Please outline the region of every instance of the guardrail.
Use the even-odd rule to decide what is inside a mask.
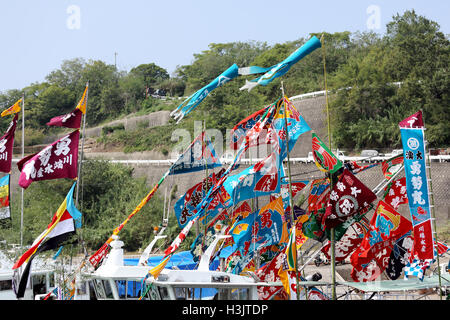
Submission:
[[[176,159],[147,160],[140,160],[124,159],[120,160],[112,159],[111,160],[105,159],[101,159],[113,163],[130,164],[134,164],[157,165],[155,166],[164,165],[171,165],[176,162]],[[348,161],[352,161],[369,163],[380,162],[388,159],[391,157],[380,156],[368,158],[366,157],[353,156],[355,157],[345,156],[340,158],[340,160]],[[450,155],[432,155],[429,159],[433,162],[450,162]],[[311,157],[299,157],[295,158],[290,158],[290,163],[313,163],[314,159]],[[240,162],[242,164],[254,164],[264,159],[265,158],[255,158],[251,159],[247,158],[243,158]],[[234,159],[219,159],[223,164],[227,164],[231,163]],[[13,159],[12,162],[17,162],[21,159]],[[82,161],[88,161],[87,159]],[[287,162],[286,158],[284,161]]]

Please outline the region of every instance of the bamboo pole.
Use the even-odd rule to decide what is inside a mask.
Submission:
[[[427,182],[429,182],[429,188],[428,192],[429,204],[431,199],[431,206],[432,222],[434,233],[435,234],[433,244],[435,241],[436,251],[436,258],[438,274],[439,288],[439,296],[442,301],[442,284],[440,266],[440,262],[437,244],[437,237],[436,218],[435,213],[434,198],[432,186],[431,172],[431,168],[430,151],[428,147],[428,143],[426,140],[424,148],[425,148],[426,164],[428,173]],[[423,131],[425,131],[425,124],[423,115],[423,111],[421,110],[422,114],[422,118],[424,129],[423,127]],[[425,133],[423,137],[425,138]],[[428,153],[427,151],[428,148]],[[433,250],[434,252],[434,247]]]
[[[284,110],[284,122],[286,134],[286,148],[287,158],[288,184],[290,207],[290,214],[292,225],[296,224],[295,223],[294,215],[293,210],[293,200],[292,193],[291,174],[290,161],[289,146],[289,135],[287,117],[287,112],[283,82],[281,80],[281,87],[282,95]],[[297,253],[294,265],[295,264],[296,280],[297,296],[298,301],[300,296],[299,293],[299,277],[298,264]],[[305,287],[306,295],[307,298],[307,289]]]
[[[328,141],[329,146],[330,150],[332,149],[331,142],[330,117],[329,113],[328,92],[327,86],[326,67],[326,53],[323,33],[320,40],[321,41],[323,57],[324,75],[324,85],[326,105],[327,119]],[[331,267],[332,289],[332,300],[336,300],[336,281],[335,258],[335,229],[331,227],[330,232],[330,243],[331,243],[330,247]],[[329,174],[330,182],[330,190],[332,190],[334,181],[333,182],[333,177],[331,173]]]

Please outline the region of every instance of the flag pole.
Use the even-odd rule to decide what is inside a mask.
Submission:
[[[287,158],[288,180],[289,195],[290,209],[290,214],[292,225],[293,227],[295,224],[293,209],[293,200],[292,193],[291,174],[290,162],[289,145],[289,136],[287,116],[287,112],[283,82],[281,80],[281,87],[282,95],[284,110],[284,122],[286,134],[286,148]],[[296,296],[298,301],[300,296],[299,291],[299,277],[298,264],[297,253],[295,256],[295,263],[294,261],[295,266],[296,284],[297,292]],[[305,287],[305,294],[307,298],[307,288]],[[295,230],[294,228],[291,230]],[[294,237],[295,240],[295,234]]]
[[[77,179],[80,180],[82,163],[84,154],[84,149],[85,131],[86,119],[87,105],[88,97],[89,85],[89,81],[87,81],[86,86],[86,99],[85,103],[86,107],[85,111],[83,115],[83,126],[82,131],[81,150],[80,157],[78,165],[78,168]],[[79,189],[79,180],[77,184],[77,185],[75,201],[76,206],[78,207]]]
[[[330,150],[332,149],[331,142],[330,117],[329,111],[328,94],[327,86],[326,67],[326,56],[324,39],[324,35],[322,34],[320,39],[322,47],[324,72],[324,86],[326,105],[327,120],[328,140]],[[332,300],[336,300],[336,281],[335,258],[335,229],[331,227],[330,232],[330,249],[331,267],[332,289]],[[330,182],[330,191],[333,187],[333,177],[331,173],[329,174]]]
[[[434,201],[434,196],[432,187],[431,170],[430,150],[428,147],[428,143],[429,142],[425,141],[425,148],[428,149],[428,152],[425,151],[426,160],[427,164],[428,174],[427,182],[429,182],[429,193],[428,191],[429,200],[431,200],[431,209],[433,224],[432,222],[435,236],[433,242],[437,242],[433,245],[436,246],[436,258],[438,274],[439,288],[439,296],[442,301],[442,284],[440,266],[440,262],[437,241],[437,234],[436,221]],[[423,119],[423,112],[421,109],[423,125],[423,130],[425,130],[425,123]],[[433,250],[434,253],[434,247]]]
[[[20,246],[23,247],[23,225],[24,205],[24,188],[21,188],[21,210],[20,239]],[[25,109],[24,100],[24,93],[23,91],[22,98],[22,131],[21,152],[22,160],[24,157],[24,125],[25,117],[24,113]]]
[[[86,122],[87,103],[88,101],[89,82],[88,80],[86,84],[86,88],[85,107],[86,105],[85,111],[83,115],[83,125],[82,132],[81,149],[80,158],[78,163],[77,184],[75,199],[75,206],[78,207],[79,192],[81,173],[82,164],[84,153],[85,128]],[[87,252],[82,235],[81,228],[79,234],[79,235],[85,257],[87,257]]]

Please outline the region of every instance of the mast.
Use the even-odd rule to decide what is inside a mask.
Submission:
[[[84,153],[84,149],[85,131],[86,120],[87,104],[88,100],[89,84],[89,80],[86,84],[86,99],[85,106],[86,104],[86,109],[83,115],[83,126],[82,131],[81,150],[80,157],[78,165],[78,168],[77,179],[80,180],[81,174],[81,170]],[[75,205],[78,207],[79,190],[79,186],[80,184],[78,180],[76,191],[75,201]]]
[[[24,188],[21,188],[21,215],[20,234],[20,246],[23,247],[23,228],[24,200]],[[21,152],[22,160],[24,157],[24,125],[25,117],[24,113],[25,109],[24,100],[24,93],[23,91],[22,98],[22,135],[21,148]]]
[[[429,184],[429,189],[428,194],[431,205],[431,209],[433,225],[433,233],[435,234],[434,239],[436,250],[436,258],[438,275],[439,287],[439,296],[442,301],[442,285],[440,265],[439,254],[438,249],[437,238],[436,217],[435,215],[434,196],[432,187],[431,168],[430,151],[428,147],[428,143],[425,139],[425,146],[426,164],[428,173],[427,181]],[[422,121],[424,122],[423,117],[423,112],[421,109],[422,115]],[[425,122],[423,124],[423,130],[425,130]],[[428,149],[428,152],[426,152],[426,149]]]
[[[323,55],[324,81],[324,86],[326,105],[327,119],[328,141],[329,147],[331,151],[331,141],[330,118],[329,112],[328,93],[327,87],[326,66],[326,53],[323,33],[320,40],[321,42]],[[332,289],[332,300],[336,300],[336,281],[335,258],[335,229],[331,227],[330,232],[330,249],[331,267]],[[333,182],[333,177],[331,173],[329,173],[330,185],[330,190],[332,190],[334,181]]]
[[[289,135],[287,117],[287,112],[284,89],[283,82],[281,80],[281,85],[282,95],[284,110],[284,122],[286,134],[286,150],[287,156],[288,186],[289,194],[290,210],[290,214],[292,225],[293,227],[295,223],[293,208],[292,186],[291,181],[290,155],[289,152]],[[296,295],[298,301],[300,296],[299,291],[299,277],[298,264],[297,253],[295,256],[295,268],[296,282],[297,293]],[[306,297],[307,297],[307,292],[305,293]],[[306,292],[308,290],[305,288]],[[295,240],[295,234],[294,237]]]

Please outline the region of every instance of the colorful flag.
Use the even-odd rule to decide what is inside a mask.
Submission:
[[[380,163],[375,163],[367,165],[361,166],[356,163],[356,161],[350,161],[349,163],[345,163],[344,166],[354,175],[361,172],[373,167],[377,166]]]
[[[252,90],[255,86],[261,85],[265,86],[272,82],[274,79],[279,77],[285,74],[293,65],[316,49],[321,47],[321,42],[316,36],[312,36],[306,43],[296,50],[289,56],[281,62],[270,68],[270,70],[260,77],[257,78],[250,81],[246,80],[246,84],[239,90],[243,90],[247,89],[248,91]]]
[[[190,112],[194,109],[208,96],[210,92],[226,83],[235,78],[239,75],[238,70],[238,65],[234,64],[226,70],[207,85],[202,88],[190,96],[181,103],[176,109],[172,111],[170,115],[176,119],[178,123]]]
[[[414,229],[414,243],[416,251],[420,260],[430,259],[434,259],[434,241],[432,233],[431,212],[429,197],[425,157],[425,147],[423,121],[421,111],[407,118],[399,123],[404,153],[404,165],[406,180],[406,188],[411,219]],[[410,126],[405,127],[401,127],[406,124]]]
[[[269,106],[266,106],[247,117],[234,126],[230,133],[231,140],[230,147],[233,150],[237,150],[240,146],[247,133],[261,118],[268,110]]]
[[[333,173],[340,169],[343,165],[342,163],[331,151],[320,139],[315,133],[312,133],[312,152],[315,163],[318,168],[323,172],[328,172]]]
[[[383,174],[387,180],[390,180],[393,175],[399,170],[403,164],[404,161],[403,154],[399,154],[399,155],[393,157],[382,162],[382,170]]]
[[[10,187],[9,189],[10,181],[10,174],[9,174],[7,175],[6,175],[0,179],[0,225],[6,220],[4,219],[9,219],[11,218],[10,211]]]
[[[149,274],[150,274],[155,278],[153,279],[157,279],[162,270],[163,270],[169,261],[173,253],[171,253],[163,258],[160,263],[151,269],[149,270]]]
[[[230,234],[233,238],[236,250],[240,251],[243,257],[257,250],[280,242],[287,230],[283,230],[283,223],[282,219],[283,209],[282,199],[278,198],[277,199],[262,207],[259,211],[255,211],[246,218],[236,223],[234,227],[230,230]]]
[[[67,135],[48,146],[38,153],[26,157],[20,160],[17,165],[21,173],[19,177],[19,185],[25,189],[34,181],[47,180],[62,178],[68,178],[73,179],[77,177],[78,157],[78,152],[79,138],[80,134],[79,130],[75,130],[75,131]]]
[[[175,215],[177,219],[178,224],[182,229],[195,213],[195,210],[197,206],[206,195],[209,189],[214,185],[215,185],[222,175],[226,169],[222,169],[217,173],[211,173],[208,178],[204,178],[203,180],[192,187],[175,203],[174,208]],[[213,201],[207,210],[215,210],[220,203],[221,194],[219,193],[215,196],[218,198],[217,201]]]
[[[247,168],[238,174],[229,176],[223,183],[223,187],[230,196],[230,206],[244,200],[280,192],[281,182],[279,169],[281,164],[277,153],[275,150],[267,157],[254,165]]]
[[[404,177],[393,181],[385,188],[386,192],[385,191],[384,201],[390,205],[395,209],[397,210],[400,205],[401,204],[408,203],[408,199],[406,191],[406,178]]]
[[[279,253],[268,263],[259,269],[257,270],[256,274],[262,282],[278,282],[282,280],[280,280],[279,271],[283,262],[283,258],[285,254],[283,251],[279,251]],[[258,286],[257,289],[259,299],[264,300],[271,300],[282,288],[282,286]]]
[[[370,223],[370,230],[365,236],[358,249],[354,251],[350,258],[353,268],[351,274],[352,278],[358,282],[373,281],[387,268],[391,252],[397,240],[411,230],[412,226],[410,222],[393,209],[391,206],[380,200]]]
[[[18,116],[16,113],[4,135],[0,139],[0,172],[4,172],[7,173],[11,172],[11,165],[12,161],[13,149],[14,139]]]
[[[13,269],[19,268],[23,263],[28,262],[24,270],[20,276],[21,277],[16,294],[17,298],[21,298],[23,296],[29,275],[32,261],[37,254],[41,252],[58,248],[63,242],[68,240],[71,236],[75,234],[75,229],[81,227],[81,213],[75,206],[73,200],[73,193],[76,183],[75,181],[65,199],[54,215],[51,222],[46,229],[36,238],[31,246],[16,262],[13,267]]]
[[[387,276],[392,280],[395,280],[399,278],[402,272],[404,267],[408,264],[412,257],[413,239],[410,231],[403,236],[399,239],[396,242],[391,253],[386,271]]]
[[[416,277],[422,281],[424,277],[425,273],[426,270],[431,266],[433,259],[428,259],[422,260],[418,259],[414,259],[412,262],[408,262],[408,263],[404,268],[404,275],[405,279],[407,279],[411,276],[412,276]]]
[[[197,136],[191,144],[179,157],[175,163],[171,167],[170,175],[192,172],[203,170],[206,168],[211,169],[222,165],[219,159],[216,154],[215,150],[210,140],[203,131],[199,136]]]
[[[296,271],[297,269],[297,255],[296,234],[296,228],[295,223],[292,228],[289,236],[289,240],[286,247],[285,251],[287,266],[287,271]]]
[[[343,173],[336,184],[334,185],[333,189],[330,193],[329,199],[326,207],[326,211],[322,219],[323,226],[328,229],[333,228],[344,222],[349,218],[359,212],[367,208],[373,201],[377,199],[376,195],[350,172],[348,169],[344,169]]]
[[[312,130],[287,97],[286,96],[281,100],[284,105],[281,104],[269,130],[269,140],[273,144],[273,139],[277,139],[280,157],[281,161],[287,156],[287,152],[292,150],[301,134]],[[286,138],[287,134],[289,139],[288,146],[288,150],[286,150]],[[285,107],[286,109],[286,120],[284,119]],[[286,121],[287,123],[287,133],[286,130]]]
[[[86,84],[86,86],[82,96],[75,109],[79,109],[84,115],[86,112],[87,105],[88,91],[88,84]]]
[[[21,107],[20,104],[22,103],[22,99],[19,99],[19,100],[12,105],[12,106],[5,110],[1,113],[1,117],[7,116],[8,115],[15,114],[21,111]]]
[[[335,243],[335,261],[337,262],[344,261],[361,243],[368,230],[363,222],[354,222],[346,231],[342,237]],[[327,259],[331,261],[331,242],[328,242],[321,250],[324,254]]]

